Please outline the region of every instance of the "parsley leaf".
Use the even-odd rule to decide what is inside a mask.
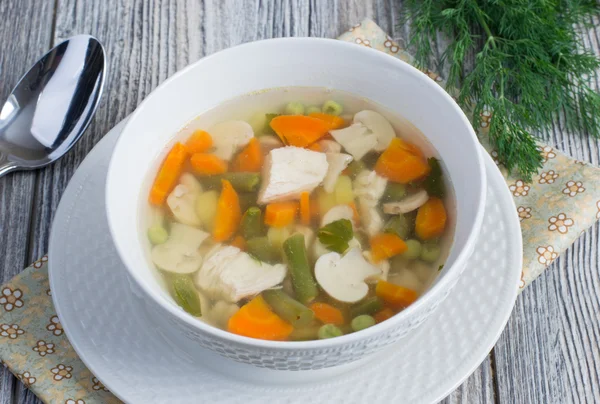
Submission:
[[[349,242],[353,237],[352,223],[347,219],[341,219],[328,224],[320,229],[318,230],[318,240],[328,249],[339,253],[343,253],[349,248]]]
[[[445,187],[444,182],[442,176],[442,172],[440,164],[438,159],[432,157],[428,159],[428,163],[431,169],[430,173],[427,178],[423,181],[423,185],[425,189],[430,196],[434,196],[439,198],[443,198],[445,194]]]

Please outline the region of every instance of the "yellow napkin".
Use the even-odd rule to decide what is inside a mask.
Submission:
[[[47,257],[43,257],[4,285],[0,292],[0,357],[5,365],[28,387],[45,402],[72,404],[115,403],[119,402],[82,363],[66,338],[52,303],[47,270]],[[573,160],[549,146],[539,145],[545,161],[543,169],[530,185],[519,179],[506,176],[506,171],[501,167],[509,188],[515,199],[523,233],[524,264],[521,288],[525,286],[538,276],[544,269],[586,229],[600,217],[600,177],[600,170],[584,162]],[[339,39],[380,50],[410,63],[413,57],[404,51],[371,20],[364,20],[342,35]],[[490,117],[487,113],[479,131],[480,135],[485,135]],[[425,71],[431,78],[443,86],[444,82],[436,73]],[[495,152],[484,143],[493,158]]]

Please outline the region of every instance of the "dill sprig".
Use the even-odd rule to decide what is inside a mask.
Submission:
[[[541,168],[542,159],[536,144],[535,133],[551,127],[554,118],[561,114],[567,130],[600,138],[600,95],[590,87],[590,80],[600,66],[599,58],[584,48],[579,29],[589,26],[600,9],[597,0],[408,0],[403,3],[402,23],[411,21],[410,45],[415,51],[415,63],[424,69],[433,53],[431,46],[439,32],[451,40],[438,63],[449,63],[447,88],[458,90],[458,103],[467,111],[473,113],[473,126],[480,127],[482,111],[493,111],[489,129],[489,140],[498,153],[499,158],[509,171],[516,170],[526,181]],[[463,76],[464,62],[470,52],[475,52],[475,62],[472,70]]]

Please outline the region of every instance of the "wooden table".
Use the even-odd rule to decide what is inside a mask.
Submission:
[[[77,167],[96,143],[117,123],[133,111],[149,92],[173,73],[204,56],[240,43],[274,37],[293,36],[335,37],[366,16],[372,18],[395,39],[405,38],[406,30],[395,25],[402,3],[390,0],[250,0],[246,1],[194,0],[0,0],[0,100],[4,101],[18,79],[40,55],[60,41],[75,34],[90,33],[102,41],[108,54],[109,75],[100,107],[87,133],[71,152],[56,164],[35,172],[14,173],[0,179],[0,281],[5,282],[46,252],[50,225],[62,193]],[[520,296],[508,325],[494,349],[470,378],[447,398],[444,402],[499,403],[555,403],[600,401],[600,277],[598,253],[599,229],[597,224],[588,231],[536,281]],[[565,134],[557,126],[554,132],[545,135],[549,143],[577,158],[598,164],[600,154],[598,141]],[[31,403],[40,401],[3,368],[0,377],[0,403]],[[598,52],[600,39],[597,29],[585,34],[585,42]]]

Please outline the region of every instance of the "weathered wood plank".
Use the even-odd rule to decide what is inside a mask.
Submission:
[[[21,1],[0,1],[0,73],[0,103],[4,103],[12,88],[26,71],[50,46],[53,9],[51,1],[40,4],[34,0],[25,0]],[[16,172],[0,179],[0,283],[10,279],[28,264],[27,249],[30,226],[31,212],[37,174],[36,172]],[[13,375],[3,367],[0,367],[0,403],[5,404],[12,403],[18,383]]]

